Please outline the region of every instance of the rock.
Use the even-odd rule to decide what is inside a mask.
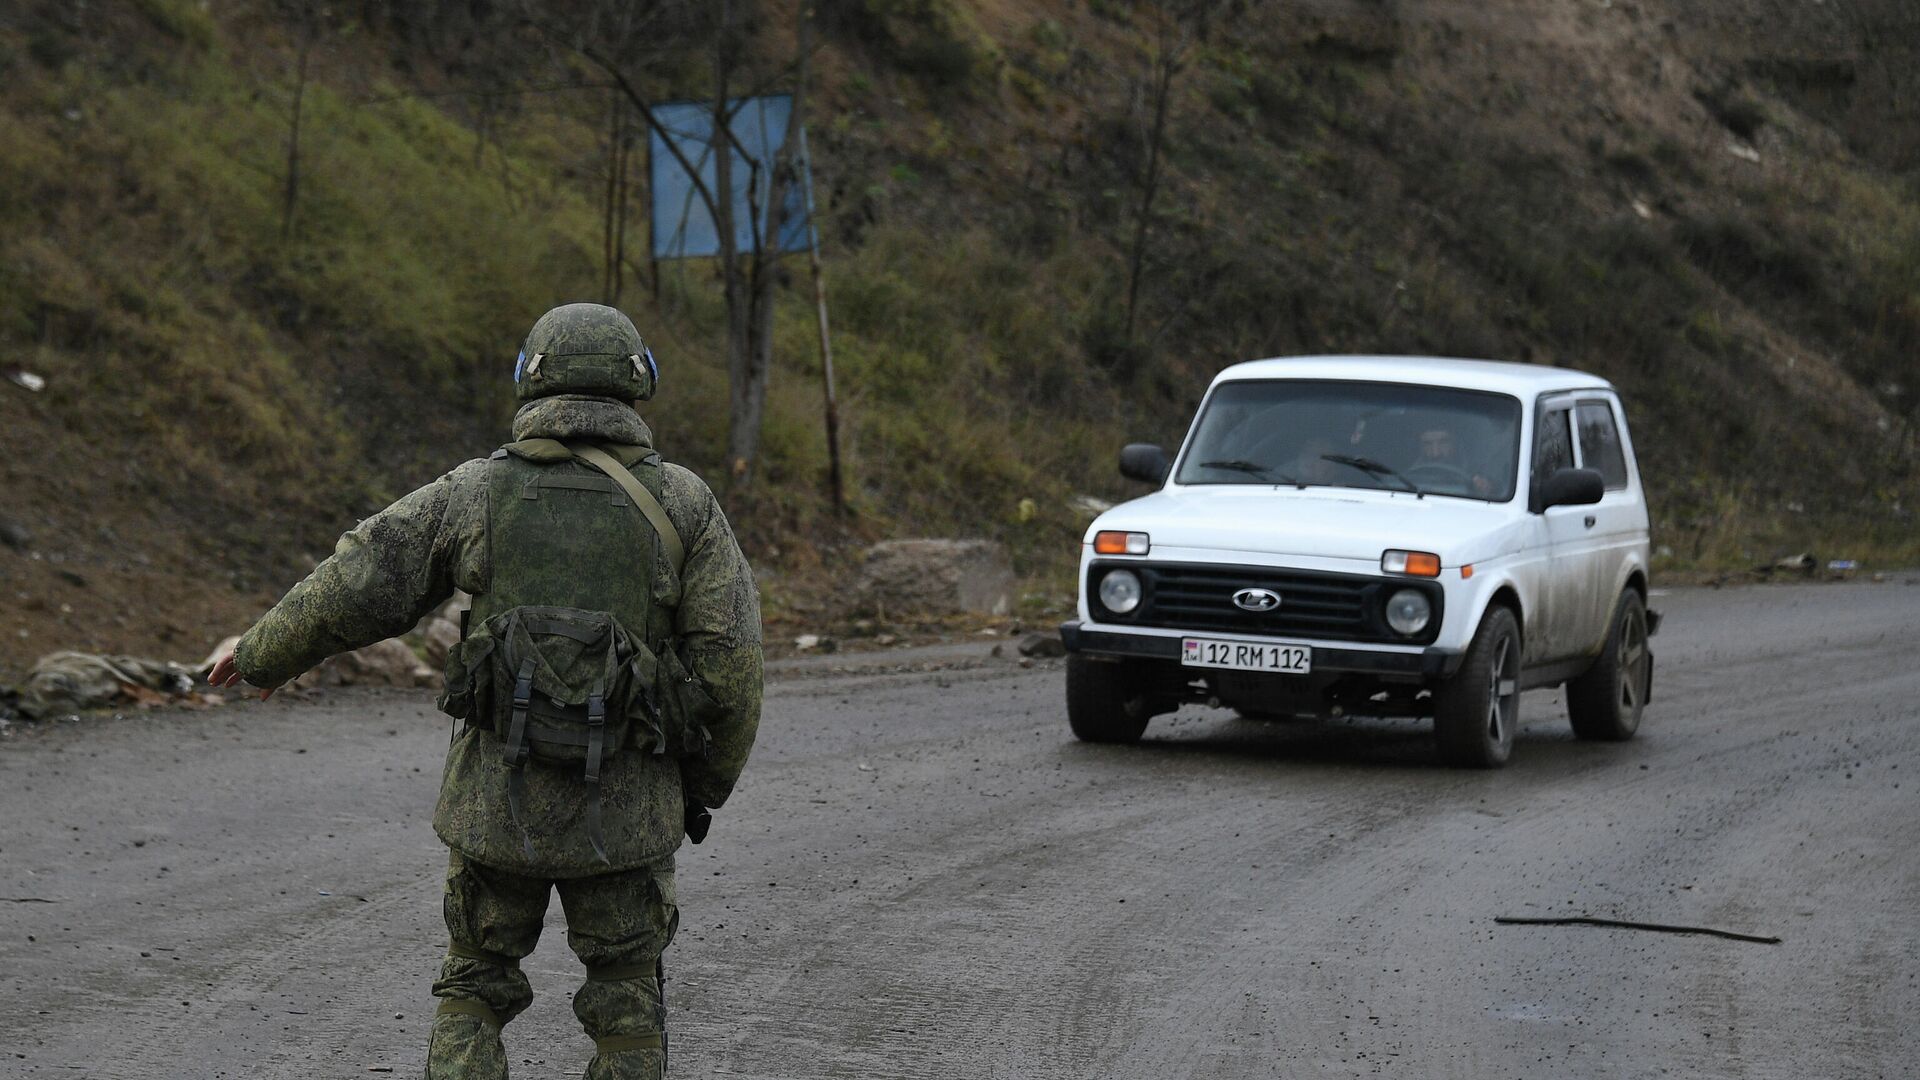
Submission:
[[[434,685],[439,678],[433,669],[419,659],[403,641],[394,637],[356,651],[335,656],[295,680],[292,685],[297,688],[324,686],[376,686],[413,687]]]
[[[471,595],[457,589],[450,598],[419,621],[403,640],[421,656],[427,664],[436,668],[443,667],[450,648],[460,640],[462,617],[471,605]]]
[[[821,637],[816,634],[802,634],[794,639],[794,647],[800,651],[809,651],[821,645]]]
[[[194,677],[191,671],[177,664],[129,656],[109,656],[67,651],[45,655],[33,666],[19,703],[20,713],[31,719],[42,719],[131,702],[142,706],[163,704],[192,692]]]
[[[421,635],[422,647],[426,663],[436,667],[444,666],[450,648],[460,640],[460,629],[457,622],[446,618],[436,617],[429,620]]]
[[[452,621],[457,629],[463,612],[471,608],[472,596],[464,591],[456,589],[452,596],[431,614],[428,619],[439,618]]]
[[[1078,517],[1089,521],[1111,509],[1115,504],[1108,500],[1095,496],[1082,494],[1071,497],[1067,502],[1068,508]]]
[[[11,548],[18,550],[23,550],[32,542],[32,535],[24,526],[9,518],[0,518],[0,542]]]
[[[1034,632],[1023,636],[1018,644],[1018,650],[1023,657],[1056,658],[1065,656],[1067,651],[1061,638],[1057,635]]]
[[[916,539],[882,542],[870,548],[855,585],[856,600],[865,610],[883,615],[906,613],[921,615],[983,614],[1003,617],[1010,610],[1014,580],[1009,556],[1003,545],[987,540]]]
[[[9,381],[22,388],[35,393],[42,391],[47,384],[46,379],[40,375],[23,370],[16,370],[8,373],[7,377]]]

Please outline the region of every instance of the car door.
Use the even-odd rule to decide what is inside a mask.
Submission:
[[[1547,553],[1544,579],[1537,595],[1540,609],[1532,632],[1538,637],[1537,647],[1525,650],[1532,662],[1552,662],[1573,656],[1582,646],[1593,617],[1592,579],[1597,569],[1593,534],[1597,524],[1590,507],[1562,506],[1544,509],[1540,515]],[[1537,492],[1557,469],[1577,467],[1574,431],[1574,395],[1541,398],[1535,429],[1530,491]]]
[[[1572,410],[1577,465],[1600,472],[1606,487],[1601,502],[1583,509],[1582,522],[1592,521],[1581,541],[1587,550],[1592,586],[1587,592],[1587,607],[1570,650],[1571,655],[1595,655],[1604,646],[1620,587],[1644,545],[1649,521],[1643,494],[1626,458],[1620,403],[1613,394],[1587,393],[1577,396]]]

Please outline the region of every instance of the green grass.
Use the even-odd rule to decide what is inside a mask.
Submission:
[[[1729,192],[1672,130],[1524,136],[1467,111],[1438,73],[1262,15],[1197,48],[1179,86],[1137,328],[1129,338],[1120,315],[1144,136],[1134,95],[1149,30],[1130,5],[1050,6],[994,41],[989,15],[943,0],[846,0],[824,14],[842,82],[818,87],[814,107],[851,519],[831,516],[811,289],[798,258],[779,294],[774,372],[755,487],[727,495],[751,549],[800,567],[833,564],[852,545],[887,535],[980,535],[1008,542],[1023,573],[1056,585],[1074,558],[1073,494],[1135,495],[1112,467],[1121,443],[1177,440],[1208,377],[1240,358],[1304,351],[1408,351],[1532,359],[1597,370],[1623,387],[1674,566],[1732,565],[1782,547],[1912,552],[1894,505],[1916,500],[1911,426],[1880,435],[1778,369],[1782,353],[1820,354],[1893,419],[1920,414],[1910,363],[1920,343],[1920,204],[1911,184],[1841,159]],[[140,0],[116,58],[39,25],[0,39],[0,348],[54,381],[42,400],[52,424],[127,448],[141,482],[174,497],[203,477],[216,510],[265,503],[301,547],[503,436],[512,405],[505,374],[528,324],[551,304],[599,297],[603,97],[537,99],[501,112],[482,146],[459,97],[417,96],[438,77],[395,75],[366,37],[331,40],[305,94],[300,192],[290,229],[281,217],[292,70],[279,42],[237,44],[227,17],[181,0]],[[664,450],[720,485],[726,410],[722,311],[711,265],[667,266],[657,306],[639,281],[622,298],[664,363],[662,395],[646,409]],[[1770,133],[1797,122],[1788,105],[1741,97],[1734,119]],[[275,529],[210,516],[210,528],[251,546],[272,545]],[[1492,88],[1489,115],[1510,115],[1523,86]],[[1628,209],[1628,195],[1672,203],[1649,221]]]

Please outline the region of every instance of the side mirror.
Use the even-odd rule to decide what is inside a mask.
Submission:
[[[1119,456],[1119,470],[1124,477],[1156,485],[1164,484],[1171,470],[1171,461],[1164,449],[1157,445],[1141,443],[1125,445]]]
[[[1590,505],[1600,502],[1605,494],[1605,480],[1598,470],[1579,468],[1563,468],[1557,470],[1548,477],[1534,495],[1535,512],[1542,512],[1552,507]]]

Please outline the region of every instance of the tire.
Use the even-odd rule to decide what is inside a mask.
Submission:
[[[1517,620],[1509,608],[1497,605],[1489,608],[1474,636],[1459,671],[1435,690],[1435,735],[1440,757],[1448,764],[1461,767],[1496,768],[1508,762],[1519,720],[1521,641]]]
[[[1574,734],[1580,739],[1598,741],[1625,741],[1635,735],[1651,690],[1652,658],[1648,637],[1645,605],[1636,589],[1625,589],[1616,608],[1605,647],[1599,657],[1588,670],[1567,683],[1568,712]]]
[[[1080,740],[1097,743],[1130,744],[1140,739],[1152,715],[1149,702],[1127,664],[1097,661],[1076,652],[1067,657],[1066,680],[1068,721],[1073,732]]]

